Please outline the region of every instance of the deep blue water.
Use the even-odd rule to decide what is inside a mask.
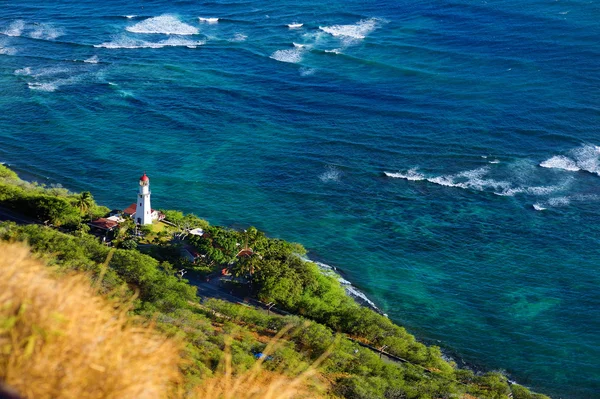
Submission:
[[[314,258],[335,266],[392,318],[419,336],[488,369],[505,369],[519,382],[559,398],[595,398],[600,390],[600,147],[600,3],[592,1],[461,1],[359,0],[249,1],[100,1],[46,2],[21,0],[0,2],[0,160],[49,184],[61,183],[72,190],[91,190],[99,201],[113,207],[127,207],[133,200],[139,175],[145,170],[151,178],[154,207],[190,210],[217,225],[255,225],[271,235],[303,243]],[[293,30],[286,25],[296,22],[304,25]],[[198,18],[220,18],[216,24]]]

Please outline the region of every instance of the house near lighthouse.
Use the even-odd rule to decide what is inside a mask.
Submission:
[[[141,225],[150,225],[155,220],[163,220],[165,215],[151,208],[151,199],[150,182],[148,177],[145,172],[139,179],[139,188],[138,190],[137,201],[123,211],[124,214],[133,218],[136,224]]]

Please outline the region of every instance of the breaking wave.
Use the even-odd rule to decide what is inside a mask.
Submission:
[[[557,207],[566,206],[570,204],[571,202],[571,198],[564,196],[565,197],[560,197],[552,198],[547,201],[547,204],[553,207]]]
[[[55,82],[40,83],[38,82],[29,82],[28,85],[29,89],[38,91],[53,92],[57,90],[62,84],[62,81],[57,81]]]
[[[17,50],[14,48],[9,46],[8,41],[10,40],[0,40],[0,55],[13,55],[17,53]]]
[[[27,67],[13,71],[15,75],[26,76],[31,76],[35,78],[65,74],[72,72],[72,70],[68,68],[64,67],[51,67],[35,69],[35,70],[30,67]]]
[[[174,16],[166,14],[157,17],[153,17],[142,21],[132,26],[127,27],[126,30],[133,33],[152,34],[195,35],[199,33],[199,29],[184,23]]]
[[[575,202],[597,202],[600,198],[598,195],[590,194],[575,194],[577,195],[563,196],[550,198],[546,201],[533,204],[534,209],[539,211],[548,209],[549,208],[556,208],[565,207],[570,205]]]
[[[294,63],[298,63],[302,61],[305,52],[305,48],[295,47],[291,49],[278,50],[273,53],[270,57],[271,58],[281,62]]]
[[[304,77],[307,76],[311,76],[315,74],[316,70],[315,68],[309,68],[303,67],[299,69],[299,74]]]
[[[99,60],[98,56],[95,55],[89,58],[84,60],[85,63],[89,63],[96,64],[100,61]]]
[[[79,82],[83,79],[84,75],[78,75],[71,77],[42,82],[36,81],[27,83],[29,89],[36,91],[53,92],[64,86],[67,86],[75,84]]]
[[[205,44],[205,41],[195,41],[177,37],[173,37],[157,42],[151,42],[143,40],[130,38],[123,36],[112,41],[99,44],[93,46],[98,48],[117,49],[130,49],[153,48],[155,49],[167,47],[180,47],[195,48]]]
[[[232,38],[227,41],[232,42],[243,42],[247,39],[247,35],[245,35],[241,33],[236,33]]]
[[[571,180],[566,180],[562,184],[547,186],[519,186],[507,181],[493,179],[487,176],[490,171],[489,167],[483,167],[473,170],[466,171],[451,175],[429,176],[419,172],[416,168],[410,169],[405,172],[384,172],[385,175],[392,178],[398,178],[410,181],[426,181],[443,186],[474,190],[484,192],[491,192],[497,195],[504,196],[514,196],[520,193],[538,196],[545,196],[565,189]]]
[[[34,39],[49,40],[53,40],[63,35],[62,29],[57,28],[52,25],[44,23],[27,23],[23,20],[15,20],[9,24],[7,28],[2,31],[1,33],[7,36],[15,37],[26,36]]]
[[[17,75],[26,75],[24,76],[30,75],[32,74],[32,70],[31,67],[24,67],[26,68],[19,69],[14,71],[14,74]]]
[[[380,22],[379,20],[374,18],[362,20],[352,25],[343,25],[321,26],[318,28],[321,30],[336,37],[348,38],[360,40],[364,39],[369,34],[377,28]]]
[[[561,169],[569,171],[578,171],[581,169],[577,166],[576,162],[571,159],[564,156],[555,156],[541,163],[540,162],[540,167]]]
[[[307,261],[315,263],[319,268],[323,274],[336,278],[344,288],[347,294],[361,304],[367,306],[380,313],[381,312],[374,302],[369,299],[366,295],[355,287],[347,280],[340,276],[335,267],[326,264],[321,262],[304,259]]]
[[[49,40],[53,40],[63,35],[63,31],[61,29],[53,27],[52,25],[46,24],[35,24],[32,29],[32,30],[29,34],[30,37],[36,39]]]
[[[22,33],[25,28],[25,21],[21,20],[16,20],[9,24],[9,26],[4,30],[1,32],[5,35],[15,37],[21,36]]]
[[[214,24],[218,23],[219,19],[220,18],[212,17],[209,18],[199,17],[199,21],[203,23]]]
[[[395,178],[399,178],[408,180],[413,181],[419,181],[424,180],[427,178],[422,174],[418,172],[417,172],[416,168],[413,168],[404,173],[398,172],[397,173],[391,172],[384,172],[385,175],[389,177]]]
[[[95,81],[99,80],[102,73],[92,66],[83,66],[72,68],[61,66],[55,66],[38,68],[26,67],[14,71],[14,75],[18,76],[22,76],[26,79],[28,88],[35,91],[53,92],[64,86],[74,85],[83,81]]]
[[[570,150],[567,156],[560,155],[552,157],[540,163],[540,167],[558,169],[575,172],[578,171],[585,171],[593,174],[600,175],[600,146],[590,145],[584,145],[584,146]]]

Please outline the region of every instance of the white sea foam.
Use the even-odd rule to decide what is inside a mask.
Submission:
[[[16,37],[21,36],[22,33],[25,28],[25,21],[21,20],[17,20],[12,22],[11,22],[7,28],[2,32],[4,35]]]
[[[281,62],[293,63],[297,63],[301,62],[305,51],[305,49],[301,48],[294,48],[290,49],[279,50],[275,51],[270,57],[271,58]]]
[[[14,37],[25,36],[36,39],[47,40],[54,40],[63,34],[63,30],[52,25],[44,23],[28,23],[23,20],[15,20],[9,24],[9,25],[2,33],[5,35]]]
[[[593,145],[584,145],[584,146],[573,149],[568,152],[568,156],[558,155],[540,163],[540,166],[547,168],[553,168],[576,172],[577,171],[585,171],[594,174],[600,175],[600,147]]]
[[[27,67],[20,69],[15,70],[14,73],[15,75],[26,76],[31,76],[37,78],[56,75],[63,74],[68,74],[72,72],[72,70],[65,67],[57,66],[55,67],[48,67],[44,68],[32,69],[31,67]]]
[[[32,38],[46,40],[53,40],[63,35],[62,29],[57,28],[51,25],[41,23],[43,24],[34,24],[32,27],[32,31],[28,34]]]
[[[112,41],[99,44],[93,46],[98,48],[117,49],[133,49],[150,48],[157,49],[165,47],[182,47],[195,48],[206,43],[203,41],[195,41],[177,37],[173,37],[157,42],[153,42],[121,36],[121,37],[116,38]]]
[[[514,196],[521,193],[538,196],[545,196],[564,189],[570,184],[571,180],[566,180],[559,185],[545,186],[537,186],[517,185],[508,181],[494,179],[486,177],[491,170],[487,167],[483,167],[476,169],[466,171],[451,175],[431,176],[427,176],[414,168],[404,172],[384,172],[385,175],[392,178],[398,178],[413,181],[425,181],[447,187],[476,190],[476,191],[491,192],[500,196]]]
[[[129,98],[134,97],[133,92],[125,90],[119,90],[118,92],[121,97],[125,98]]]
[[[329,50],[325,50],[326,53],[328,53],[341,54],[342,52],[342,50],[340,49],[331,49]]]
[[[124,17],[128,19],[132,19],[136,17],[136,15],[125,15]]]
[[[45,83],[33,82],[29,82],[28,85],[29,89],[38,91],[53,92],[57,90],[60,85],[60,82],[49,82]]]
[[[36,91],[53,92],[64,86],[73,85],[83,80],[92,76],[96,76],[89,73],[81,73],[73,75],[71,70],[68,75],[61,71],[69,71],[68,69],[54,68],[46,68],[36,73],[35,71],[30,75],[34,80],[27,83],[29,88]],[[58,77],[52,75],[61,73],[60,74],[67,77]],[[38,81],[38,77],[44,77],[46,78]]]
[[[322,31],[310,31],[303,34],[302,33],[302,37],[305,42],[311,42],[315,44],[318,44],[323,41],[331,37],[329,35]]]
[[[495,192],[499,195],[506,195],[511,196],[517,193],[515,192],[510,192],[511,187],[510,183],[503,181],[499,181],[483,177],[489,173],[489,168],[484,167],[473,170],[466,171],[453,175],[446,175],[427,178],[427,181],[444,186],[450,187],[454,187],[479,191],[491,191]]]
[[[549,186],[541,186],[527,187],[524,191],[530,195],[543,196],[549,195],[558,191],[565,190],[571,180],[566,180],[564,184]]]
[[[373,18],[362,20],[352,25],[340,25],[324,26],[320,26],[319,29],[336,37],[343,37],[361,40],[365,38],[369,34],[377,28],[380,20]]]
[[[18,52],[17,51],[15,48],[9,47],[5,47],[1,45],[0,46],[0,55],[14,55]]]
[[[384,172],[385,175],[389,177],[396,178],[400,178],[412,181],[418,181],[425,180],[426,178],[423,174],[419,173],[416,168],[413,168],[404,173],[398,172],[399,173],[388,172]]]
[[[14,71],[15,76],[16,75],[27,76],[32,74],[32,70],[31,67],[24,67],[26,68],[19,69]]]
[[[561,169],[569,171],[578,171],[581,169],[577,165],[575,161],[571,159],[564,156],[554,156],[549,159],[540,163],[540,166],[546,168],[552,168]]]
[[[153,17],[142,21],[132,26],[126,28],[126,30],[133,33],[154,34],[195,35],[199,33],[199,29],[190,25],[183,23],[179,19],[172,15],[165,14],[157,17]]]
[[[344,287],[348,295],[349,295],[360,302],[366,303],[371,307],[374,309],[378,310],[378,309],[374,302],[371,301],[365,294],[360,291],[355,287],[351,285],[344,285]]]
[[[534,205],[534,209],[539,210],[544,210],[550,207],[565,207],[570,205],[574,202],[596,202],[600,200],[600,196],[593,194],[573,194],[575,195],[555,197],[551,198],[544,202],[539,202]]]
[[[247,37],[247,35],[240,33],[236,33],[232,38],[227,41],[232,42],[242,42],[246,41]]]
[[[577,163],[577,166],[582,170],[599,175],[600,175],[600,146],[588,145],[572,150],[571,152]]]
[[[531,195],[538,196],[544,196],[549,195],[557,191],[565,190],[565,185],[556,185],[554,186],[544,186],[522,187],[508,188],[500,192],[495,192],[494,194],[502,196],[513,196],[517,194],[524,193]]]
[[[294,42],[293,41],[293,46],[297,48],[304,48],[308,46],[306,44],[302,44]]]
[[[219,19],[220,18],[212,17],[209,18],[199,17],[199,21],[203,23],[214,24],[218,23]]]
[[[301,67],[299,70],[300,75],[303,76],[310,76],[315,74],[316,70],[317,69],[313,68]]]
[[[491,164],[499,164],[500,162],[499,160],[495,159],[491,161],[488,162]]]
[[[60,66],[53,67],[41,68],[33,70],[30,69],[30,75],[36,78],[63,74],[69,74],[73,72],[73,70],[69,68]]]
[[[547,204],[553,207],[560,207],[569,205],[571,203],[571,199],[568,197],[564,196],[562,197],[558,197],[552,198],[547,201]]]
[[[99,60],[98,56],[95,55],[89,58],[84,60],[85,63],[89,63],[96,64],[100,61]]]
[[[287,25],[290,29],[297,29],[302,27],[304,25],[301,23],[293,22],[295,23],[291,23]]]
[[[379,311],[375,303],[370,300],[365,294],[360,291],[355,287],[347,280],[343,278],[337,273],[336,268],[321,262],[315,262],[314,262],[325,275],[331,276],[337,279],[344,288],[347,294],[356,300],[360,303],[366,304],[375,310]],[[311,260],[305,259],[307,261],[312,262]]]
[[[319,176],[319,179],[324,182],[335,182],[339,181],[342,174],[337,168],[330,166],[329,168],[328,166],[327,171],[326,171]]]

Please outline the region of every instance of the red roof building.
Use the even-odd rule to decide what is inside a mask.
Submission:
[[[100,218],[91,222],[90,225],[91,227],[96,228],[103,230],[110,231],[114,230],[120,224],[116,221],[105,218]]]
[[[249,257],[253,255],[254,253],[252,249],[250,248],[245,248],[238,252],[239,253],[235,256],[238,257]]]

